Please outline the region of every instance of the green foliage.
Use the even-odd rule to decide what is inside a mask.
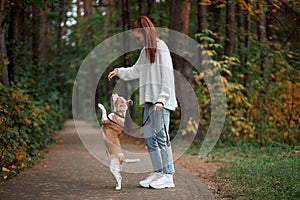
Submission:
[[[32,92],[21,88],[21,84],[13,85],[9,88],[7,88],[1,84],[0,87],[0,153],[0,167],[1,165],[0,173],[0,177],[5,179],[14,175],[23,168],[31,165],[40,156],[40,152],[48,145],[54,143],[52,135],[53,132],[61,127],[63,120],[61,116],[63,110],[54,102],[57,96],[48,96],[48,101],[38,100],[28,93]]]
[[[201,43],[201,48],[206,49],[203,51],[213,59],[204,61],[211,64],[219,70],[222,76],[222,80],[225,85],[225,91],[227,99],[227,108],[225,125],[222,136],[223,140],[228,140],[235,141],[239,138],[243,138],[261,144],[267,144],[275,141],[280,143],[295,144],[300,141],[299,134],[299,118],[297,114],[300,112],[300,104],[298,91],[300,86],[298,83],[300,75],[298,71],[293,66],[299,66],[299,63],[290,59],[288,63],[286,57],[293,58],[292,54],[288,51],[272,49],[269,43],[263,46],[256,46],[251,49],[251,61],[247,62],[247,67],[243,69],[237,57],[223,57],[222,61],[218,59],[217,49],[222,47],[212,38],[212,32],[207,31],[196,35]],[[211,72],[204,72],[195,75],[195,89],[197,94],[202,115],[200,122],[202,129],[206,131],[210,121],[210,108],[211,104],[208,89],[203,76],[208,76],[215,73]]]
[[[299,132],[299,123],[300,123],[298,114],[300,111],[300,97],[298,92],[299,88],[300,74],[296,69],[299,64],[299,62],[293,60],[293,57],[289,50],[282,49],[275,49],[271,48],[271,44],[266,44],[260,47],[258,46],[251,48],[253,60],[248,63],[248,68],[243,70],[244,75],[239,81],[246,82],[245,86],[247,89],[247,94],[251,108],[247,113],[247,118],[255,124],[256,128],[256,134],[254,137],[259,143],[263,144],[275,141],[278,142],[291,144],[295,144],[300,141]]]
[[[245,94],[245,87],[234,78],[232,72],[231,73],[232,66],[239,66],[240,64],[238,59],[234,57],[223,57],[223,60],[219,61],[217,59],[217,49],[223,47],[219,44],[216,44],[214,39],[211,36],[212,32],[206,30],[206,34],[197,34],[196,36],[201,42],[200,46],[203,50],[203,54],[206,54],[212,59],[203,61],[212,65],[220,71],[223,84],[225,85],[224,91],[220,91],[226,93],[227,102],[226,109],[227,107],[226,116],[225,127],[223,133],[223,138],[242,137],[248,137],[254,134],[254,125],[250,121],[246,119],[246,113],[250,106],[248,99]],[[199,103],[202,115],[201,117],[200,124],[204,131],[207,131],[210,120],[211,104],[210,95],[208,90],[207,85],[204,80],[204,76],[214,76],[214,72],[206,70],[207,71],[202,72],[199,74],[195,74],[195,89],[197,93]]]

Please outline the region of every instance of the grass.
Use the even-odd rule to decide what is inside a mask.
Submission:
[[[230,199],[235,199],[272,200],[276,199],[281,200],[293,200],[300,199],[300,156],[299,147],[292,147],[285,145],[277,144],[273,144],[269,146],[262,147],[245,143],[238,143],[240,144],[225,146],[227,145],[220,145],[213,150],[212,154],[220,156],[225,164],[224,168],[219,169],[215,177],[217,182],[218,191],[220,191],[221,195]]]

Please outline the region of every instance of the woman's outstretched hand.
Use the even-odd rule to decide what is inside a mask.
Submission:
[[[108,80],[111,81],[111,79],[117,75],[118,75],[118,70],[116,69],[112,70],[114,71],[109,72],[108,76]]]

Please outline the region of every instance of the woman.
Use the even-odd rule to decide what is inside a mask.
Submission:
[[[167,137],[163,125],[164,123],[169,130],[170,115],[170,111],[175,109],[177,105],[174,82],[173,66],[169,50],[166,44],[158,38],[155,27],[148,17],[144,16],[140,16],[132,25],[132,33],[140,44],[144,46],[137,61],[132,67],[124,68],[117,68],[109,73],[108,78],[110,81],[113,77],[117,76],[123,80],[130,80],[139,79],[140,105],[144,107],[144,122],[150,114],[150,119],[144,128],[144,134],[145,140],[151,160],[154,171],[145,179],[139,182],[141,187],[149,187],[157,189],[175,187],[173,179],[173,175],[175,171],[173,161],[171,145],[167,145]]]

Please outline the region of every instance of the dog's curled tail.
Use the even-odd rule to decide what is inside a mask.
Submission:
[[[102,113],[102,121],[107,119],[107,112],[104,106],[100,103],[98,103],[98,108],[101,109]]]

